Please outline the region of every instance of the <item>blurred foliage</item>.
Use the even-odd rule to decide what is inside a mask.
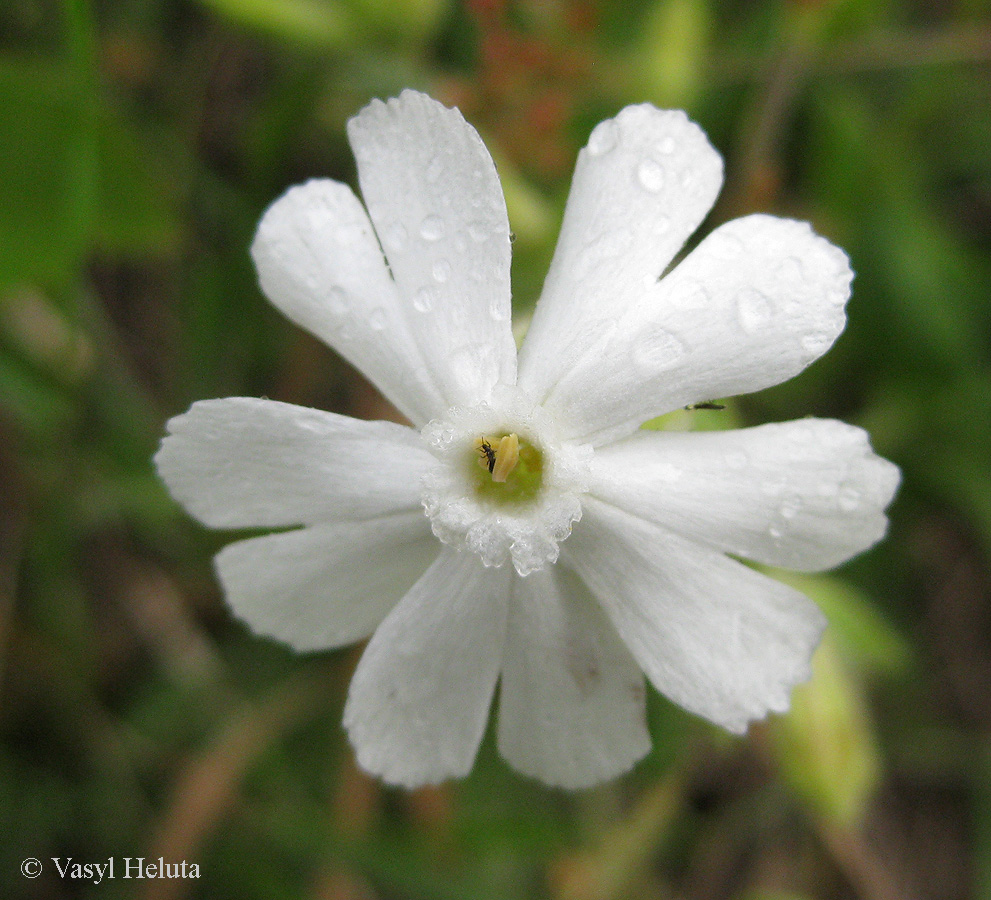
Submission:
[[[988,604],[991,549],[991,18],[982,0],[632,0],[62,0],[6,0],[0,9],[0,827],[0,883],[5,897],[414,898],[732,898],[738,900],[991,897],[991,615]],[[486,738],[474,773],[462,783],[409,793],[384,789],[355,770],[339,718],[356,650],[301,658],[249,634],[226,614],[208,560],[225,539],[195,527],[168,497],[149,466],[166,419],[200,397],[259,395],[376,418],[391,414],[358,375],[262,301],[246,251],[262,209],[288,185],[314,175],[354,181],[343,125],[369,98],[390,96],[409,85],[460,107],[498,158],[514,230],[515,311],[524,322],[546,272],[575,154],[596,121],[641,100],[688,109],[727,158],[727,186],[706,227],[756,209],[806,219],[850,253],[857,276],[846,333],[823,360],[795,380],[717,411],[680,412],[677,427],[722,427],[818,414],[860,423],[905,473],[888,540],[838,573],[796,581],[823,606],[833,625],[810,684],[796,695],[794,713],[730,740],[652,695],[653,754],[629,776],[597,790],[564,796],[509,772]],[[50,856],[89,861],[141,856],[199,863],[200,880],[68,882],[54,874]],[[28,855],[48,864],[35,882],[18,872]]]

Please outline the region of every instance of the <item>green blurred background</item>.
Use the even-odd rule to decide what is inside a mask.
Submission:
[[[991,897],[991,608],[988,603],[991,542],[991,13],[980,0],[634,0],[103,0],[5,0],[0,7],[0,888],[3,898],[285,898],[783,900]],[[834,574],[793,579],[821,604],[833,622],[811,685],[797,691],[794,711],[734,740],[651,695],[654,753],[627,778],[572,796],[516,776],[498,758],[489,735],[468,780],[411,793],[386,789],[356,771],[339,718],[358,649],[303,657],[250,635],[226,613],[209,561],[228,537],[201,530],[170,500],[149,465],[167,419],[200,398],[261,395],[375,419],[392,414],[356,372],[273,310],[259,293],[247,251],[260,212],[289,185],[315,175],[355,181],[343,123],[372,97],[387,97],[410,85],[461,108],[497,157],[515,233],[514,301],[521,320],[532,308],[552,250],[575,155],[595,123],[634,101],[686,108],[727,159],[727,188],[704,228],[757,209],[805,219],[849,252],[857,275],[847,329],[828,356],[789,384],[736,401],[724,412],[678,413],[702,428],[834,415],[870,429],[877,450],[904,468],[888,541]],[[199,880],[122,880],[120,859],[140,856],[200,864]],[[118,861],[118,878],[97,885],[59,880],[50,857]],[[29,855],[46,863],[38,880],[22,878],[18,866]]]

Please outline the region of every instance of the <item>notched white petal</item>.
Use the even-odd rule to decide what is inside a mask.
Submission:
[[[466,775],[470,770],[486,724],[504,647],[510,570],[484,569],[474,557],[445,548],[432,566],[382,622],[366,648],[351,683],[343,719],[361,767],[388,782],[412,788]]]
[[[640,303],[630,306],[608,334],[562,378],[547,401],[548,407],[573,424],[576,433],[598,445],[635,430],[643,421],[693,402],[751,392],[780,383],[794,376],[828,350],[845,325],[845,306],[853,276],[845,253],[814,233],[807,223],[756,214],[729,222],[712,233],[668,275],[645,292]]]
[[[364,373],[407,417],[420,426],[448,404],[442,401],[438,384],[432,379],[410,325],[405,301],[392,279],[365,209],[346,185],[323,178],[291,188],[270,206],[262,218],[251,250],[264,294],[289,318],[321,339]]]
[[[387,614],[433,562],[440,549],[421,514],[406,514],[365,521],[327,524],[235,542],[222,549],[214,561],[231,610],[256,633],[283,641],[299,651],[319,650],[342,646],[367,638]]]
[[[348,123],[348,135],[356,157],[361,191],[410,315],[410,324],[434,383],[439,384],[446,407],[486,400],[496,382],[514,383],[516,372],[516,350],[510,327],[510,233],[505,203],[495,166],[480,137],[456,109],[449,109],[423,94],[410,90],[387,102],[375,100]]]
[[[189,411],[168,421],[168,432],[155,458],[159,474],[177,500],[205,525],[221,528],[272,527],[365,518],[419,509],[419,479],[435,464],[416,431],[390,422],[370,422],[270,400],[251,398],[227,398],[195,402]]]
[[[811,657],[824,631],[826,620],[816,606],[802,594],[706,547],[684,539],[591,498],[587,500],[584,518],[565,547],[566,558],[604,607],[616,629],[654,686],[673,701],[734,733],[743,733],[749,722],[788,709],[791,689],[811,676]]]
[[[607,339],[616,319],[629,307],[642,304],[649,289],[711,208],[722,184],[722,161],[700,128],[681,111],[661,110],[646,104],[624,108],[616,118],[602,122],[593,130],[587,146],[579,155],[555,255],[521,353],[520,385],[541,402],[574,365],[596,356],[596,347]]]
[[[640,669],[589,592],[574,574],[560,566],[515,581],[500,685],[498,750],[514,768],[547,784],[572,789],[589,787],[625,772],[649,751],[650,741],[646,728],[644,679]]]
[[[873,453],[865,431],[835,420],[805,419],[738,430],[694,433],[640,432],[597,451],[592,466],[591,493],[625,511],[696,541],[739,556],[775,566],[808,571],[830,569],[872,546],[884,536],[888,522],[884,512],[900,482],[898,467]]]

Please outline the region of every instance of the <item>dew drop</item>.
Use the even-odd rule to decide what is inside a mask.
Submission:
[[[469,223],[468,230],[471,239],[477,243],[485,242],[489,235],[489,230],[483,223],[477,222]]]
[[[328,293],[328,303],[331,313],[338,318],[344,316],[348,313],[349,307],[348,297],[346,292],[341,286],[332,286]]]
[[[756,332],[768,322],[773,312],[771,301],[764,295],[752,288],[746,288],[736,298],[737,315],[741,326],[745,332],[752,334]]]
[[[704,244],[710,253],[718,259],[735,259],[744,253],[745,247],[741,239],[737,235],[723,229],[715,232]]]
[[[648,191],[654,193],[658,192],[663,188],[665,180],[664,168],[655,160],[648,158],[640,162],[637,168],[637,178],[642,187]]]
[[[430,312],[434,308],[435,292],[433,288],[424,286],[415,292],[413,299],[413,306],[416,311],[422,313]]]
[[[771,537],[776,540],[780,539],[782,536],[782,530],[772,525],[769,527],[768,532]]]
[[[804,267],[802,261],[796,257],[787,257],[777,266],[776,273],[777,277],[788,282],[805,281],[805,276]]]
[[[659,150],[662,154],[669,155],[675,152],[677,146],[675,139],[671,136],[666,136],[660,143],[658,147]]]
[[[587,149],[592,156],[601,156],[614,148],[618,141],[618,129],[615,120],[607,120],[598,124],[593,130],[589,138]]]
[[[440,283],[446,282],[450,277],[452,269],[450,262],[444,258],[440,258],[433,263],[432,270],[433,278]]]
[[[657,326],[649,326],[641,335],[634,347],[632,355],[635,366],[644,374],[649,376],[672,367],[688,353],[688,347],[682,339],[667,329]]]
[[[445,228],[443,219],[439,215],[432,214],[425,217],[420,226],[420,234],[423,239],[429,241],[435,241],[440,239],[444,235]]]
[[[782,517],[789,520],[795,518],[801,510],[802,504],[800,498],[791,498],[783,503],[780,508],[780,513]]]
[[[497,322],[505,321],[508,317],[509,312],[506,304],[497,297],[493,297],[489,305],[489,314],[492,319]]]
[[[839,485],[831,481],[822,481],[817,488],[817,493],[820,497],[827,498],[832,498],[837,496],[839,492]]]
[[[658,214],[655,219],[654,224],[654,231],[656,235],[661,235],[665,234],[670,230],[671,224],[670,217],[664,214]]]
[[[724,462],[729,469],[738,471],[746,467],[750,460],[748,454],[741,450],[726,453],[724,457]]]
[[[812,355],[818,356],[825,352],[831,344],[832,338],[828,333],[815,333],[804,336],[801,340],[802,348],[808,353]]]
[[[426,171],[426,177],[429,183],[436,183],[442,173],[444,164],[442,159],[439,155],[434,157],[429,164]]]
[[[671,305],[679,309],[699,309],[707,307],[710,301],[710,296],[707,290],[700,282],[692,280],[682,280],[674,283],[668,298]]]
[[[384,309],[380,307],[378,307],[371,312],[368,319],[370,327],[376,331],[382,331],[386,326],[386,313]]]
[[[861,501],[861,495],[859,491],[851,486],[847,486],[840,491],[838,501],[840,509],[845,512],[851,513],[855,511],[859,508]]]
[[[783,480],[776,480],[762,481],[761,488],[762,493],[768,496],[780,496],[784,491],[786,486]]]
[[[400,223],[393,223],[385,228],[385,241],[387,248],[395,250],[400,250],[405,247],[408,239],[408,232],[404,225]]]

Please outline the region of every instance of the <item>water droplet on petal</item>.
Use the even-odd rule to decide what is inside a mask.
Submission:
[[[650,376],[670,368],[687,354],[689,348],[682,339],[672,332],[662,327],[654,325],[645,329],[636,342],[633,349],[633,362],[643,375]]]
[[[677,145],[675,139],[671,136],[667,136],[663,138],[658,146],[660,153],[668,155],[674,153]]]
[[[654,231],[656,235],[661,235],[665,234],[670,230],[671,224],[670,217],[664,214],[658,214],[655,219],[654,224]]]
[[[432,214],[425,217],[422,222],[420,228],[421,237],[425,240],[432,241],[438,240],[443,236],[445,229],[444,221],[439,215]]]
[[[782,537],[782,533],[781,529],[776,527],[772,525],[769,527],[768,532],[771,537],[776,540],[780,539]]]
[[[440,155],[433,157],[426,170],[426,175],[428,182],[435,183],[440,177],[442,173],[444,164]]]
[[[329,308],[332,314],[337,317],[341,317],[347,315],[349,308],[349,303],[346,291],[341,286],[332,286],[328,293],[328,302]]]
[[[494,321],[501,322],[506,320],[509,316],[509,304],[502,302],[498,297],[493,297],[489,306],[489,312],[490,316]]]
[[[385,310],[379,306],[371,312],[368,319],[370,327],[374,330],[379,331],[383,330],[386,326],[386,321],[387,319]]]
[[[832,340],[832,336],[828,333],[814,333],[804,336],[801,340],[801,344],[804,350],[811,355],[818,356],[824,353],[830,347]]]
[[[637,177],[639,182],[643,188],[651,192],[658,192],[663,188],[665,180],[664,168],[655,160],[649,158],[641,161],[637,168]]]
[[[820,497],[827,498],[832,498],[837,496],[839,492],[839,486],[837,483],[830,481],[823,481],[817,487],[817,493]]]
[[[706,249],[715,257],[721,259],[734,259],[743,254],[745,247],[742,240],[734,233],[724,230],[716,230],[705,242]]]
[[[413,300],[413,306],[416,311],[424,314],[433,310],[436,293],[433,288],[424,286],[420,288],[414,295]]]
[[[752,334],[756,332],[768,322],[773,312],[773,307],[769,298],[752,288],[745,288],[737,297],[736,302],[738,319],[745,332]]]
[[[746,452],[740,450],[727,453],[724,457],[724,461],[727,467],[733,470],[740,470],[747,466],[750,460]]]
[[[589,138],[587,149],[592,156],[601,156],[614,148],[618,141],[618,129],[615,120],[607,120],[598,124],[593,130]]]
[[[394,223],[386,227],[384,236],[386,249],[400,250],[406,245],[408,237],[408,232],[404,225],[400,223]]]
[[[471,239],[477,243],[481,243],[487,239],[490,233],[488,228],[482,223],[475,222],[473,223],[469,223],[468,229]]]
[[[770,480],[762,482],[761,487],[761,492],[768,496],[780,496],[784,491],[786,486],[784,481],[781,478],[776,480]]]
[[[791,519],[795,518],[801,509],[802,503],[800,499],[796,497],[787,500],[780,506],[780,513],[783,518],[787,519]]]
[[[699,309],[707,307],[710,302],[710,296],[706,288],[700,282],[692,280],[682,280],[673,283],[668,298],[671,305],[679,309]]]
[[[804,266],[801,260],[796,257],[787,257],[778,265],[775,271],[776,276],[782,280],[789,282],[804,281],[805,277]]]
[[[434,279],[438,282],[443,283],[447,281],[450,276],[452,269],[450,262],[446,258],[442,258],[435,261],[432,267],[432,272]]]
[[[845,512],[851,513],[855,511],[859,508],[861,501],[861,495],[858,490],[850,486],[846,486],[840,491],[838,502],[841,510]]]

